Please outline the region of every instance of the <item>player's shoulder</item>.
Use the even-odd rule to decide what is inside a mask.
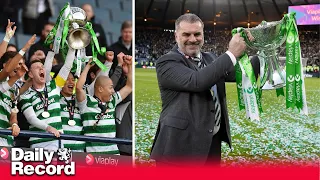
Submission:
[[[98,104],[98,100],[94,97],[92,95],[86,94],[87,106],[91,107],[92,106],[96,106],[94,105]]]

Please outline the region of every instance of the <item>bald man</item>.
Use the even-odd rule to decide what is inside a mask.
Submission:
[[[94,86],[94,94],[93,96],[86,94],[83,88],[89,69],[93,66],[91,59],[85,67],[77,83],[76,88],[76,97],[77,101],[81,114],[81,118],[83,121],[83,127],[84,135],[91,136],[95,136],[113,138],[116,136],[115,114],[115,110],[116,106],[132,92],[132,57],[123,55],[122,57],[127,65],[129,70],[127,75],[128,79],[126,85],[122,89],[117,92],[114,91],[114,86],[112,81],[109,77],[105,76],[99,76],[96,80]],[[91,142],[86,142],[86,152],[95,153],[115,154],[119,154],[118,148],[116,144],[111,144]]]

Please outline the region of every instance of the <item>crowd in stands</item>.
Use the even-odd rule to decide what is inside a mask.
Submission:
[[[138,64],[150,64],[150,62],[155,63],[158,58],[162,55],[166,53],[175,45],[174,32],[167,30],[146,30],[136,29],[136,46],[135,53]],[[312,65],[314,64],[319,66],[320,49],[319,32],[309,31],[300,31],[299,36],[301,44],[301,52],[302,58],[308,58],[308,65],[314,66]],[[230,31],[218,31],[214,33],[212,31],[205,31],[204,34],[205,42],[202,51],[212,52],[219,56],[227,50],[228,44],[231,38],[231,34]],[[285,56],[285,43],[281,49],[280,56]],[[248,48],[249,55],[253,55],[257,52]]]

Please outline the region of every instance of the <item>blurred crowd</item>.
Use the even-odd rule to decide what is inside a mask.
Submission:
[[[154,64],[157,59],[162,55],[170,51],[175,44],[174,33],[173,31],[165,30],[151,30],[136,30],[136,48],[135,50],[136,60],[143,64],[150,64],[151,61]],[[307,31],[300,31],[299,36],[301,43],[301,54],[303,58],[308,58],[307,65],[320,65],[319,56],[320,58],[320,49],[319,32]],[[204,33],[205,43],[201,50],[208,52],[212,52],[218,56],[226,52],[228,47],[228,43],[231,39],[231,35],[230,31],[218,31],[214,33],[211,31],[205,31]],[[254,50],[248,49],[249,55],[253,55],[257,52]],[[280,56],[285,56],[285,49],[281,49]]]

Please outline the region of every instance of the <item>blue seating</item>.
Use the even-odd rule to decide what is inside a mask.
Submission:
[[[62,7],[68,2],[69,2],[71,6],[73,3],[72,4],[72,0],[55,0],[52,2],[56,5],[58,5]]]
[[[121,26],[122,24],[121,23],[113,22],[110,27],[112,33],[117,34],[119,34],[121,30]]]
[[[94,9],[96,7],[96,3],[95,0],[73,0],[74,6],[82,8],[80,7],[84,4],[90,4]]]
[[[97,8],[94,10],[95,14],[95,19],[96,23],[104,24],[104,22],[107,26],[108,25],[111,23],[111,13],[110,11],[106,9]]]
[[[112,45],[114,42],[112,40],[112,33],[111,32],[107,32],[106,34],[106,38],[108,46]]]
[[[32,35],[17,34],[16,35],[17,41],[17,45],[18,49],[21,49],[27,42],[31,37]]]
[[[122,7],[124,12],[128,12],[132,13],[132,7],[133,9],[132,4],[132,0],[123,0],[121,1]]]
[[[113,22],[117,22],[121,23],[128,20],[132,21],[132,13],[127,12],[113,11],[112,12],[112,16]]]
[[[111,1],[101,0],[97,0],[99,6],[97,7],[102,8],[103,8],[111,10],[111,9],[115,10],[119,10],[120,11],[121,9],[120,4],[120,0],[111,0],[113,1],[109,0]]]
[[[112,44],[118,41],[119,37],[121,36],[120,33],[112,33]]]

